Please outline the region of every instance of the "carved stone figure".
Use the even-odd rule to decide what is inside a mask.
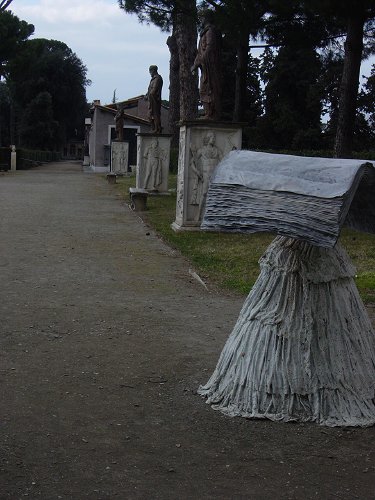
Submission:
[[[161,185],[163,181],[163,163],[165,159],[165,151],[159,146],[159,142],[157,138],[154,138],[150,145],[145,152],[144,158],[146,160],[145,177],[144,185],[145,189],[154,190],[158,190]]]
[[[152,64],[149,68],[149,72],[151,76],[151,81],[150,81],[147,93],[145,97],[148,101],[149,117],[152,127],[151,133],[162,133],[161,120],[161,95],[162,91],[163,81],[162,77],[158,73],[158,67]]]
[[[116,173],[126,173],[128,169],[129,142],[120,141],[113,141],[111,149],[111,172]]]
[[[203,137],[203,146],[198,149],[191,147],[191,162],[190,167],[194,174],[194,179],[191,192],[190,203],[192,205],[198,205],[198,210],[196,216],[196,220],[201,220],[205,204],[209,181],[211,175],[213,170],[223,156],[219,148],[215,145],[216,137],[214,131],[210,131]]]
[[[213,120],[219,120],[221,111],[221,34],[213,24],[213,12],[209,10],[205,12],[203,19],[203,28],[200,34],[197,55],[191,70],[194,75],[198,68],[201,70],[199,92],[200,92],[200,100],[204,109],[204,119]]]
[[[124,139],[124,135],[123,130],[125,117],[124,114],[124,107],[121,105],[117,105],[117,111],[114,119],[115,119],[116,140],[121,141],[125,140]]]

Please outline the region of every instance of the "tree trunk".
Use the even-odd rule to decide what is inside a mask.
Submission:
[[[365,17],[361,11],[352,14],[348,21],[348,28],[345,46],[345,52],[344,65],[340,89],[338,122],[334,150],[334,156],[338,158],[349,158],[352,152],[352,148],[354,131],[354,125],[356,114],[356,107],[358,91],[360,69],[363,47],[363,33]]]
[[[10,117],[9,128],[10,144],[19,146],[20,144],[20,137],[18,132],[17,137],[16,135],[16,120],[15,115],[16,117],[16,112],[14,103],[12,98],[10,105]],[[17,138],[15,138],[18,137],[18,141]]]
[[[235,101],[233,115],[233,122],[239,122],[244,120],[244,115],[246,107],[247,81],[248,60],[249,46],[249,33],[247,32],[239,34],[237,49],[237,61],[235,77]]]
[[[180,118],[180,94],[179,71],[179,59],[177,41],[174,32],[168,37],[167,42],[170,53],[170,61],[169,68],[170,72],[169,77],[169,126],[173,135],[172,140],[173,145],[178,145],[178,134],[179,130],[177,124]]]
[[[192,75],[191,70],[196,54],[197,38],[196,15],[196,0],[184,0],[182,3],[182,8],[177,11],[175,17],[174,26],[179,58],[179,72],[180,94],[180,121],[197,119],[198,109],[198,93],[197,76]]]

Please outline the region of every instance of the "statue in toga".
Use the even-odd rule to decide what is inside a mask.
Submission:
[[[117,111],[114,120],[115,120],[116,140],[119,141],[123,141],[124,139],[124,124],[125,118],[124,113],[124,109],[123,105],[119,104],[117,106]]]
[[[149,72],[151,76],[151,80],[149,84],[148,91],[145,97],[148,101],[149,117],[152,127],[151,133],[162,133],[161,120],[161,95],[163,83],[163,79],[158,73],[158,67],[152,64],[149,68]]]
[[[221,111],[221,34],[213,24],[213,12],[207,9],[203,16],[203,28],[200,34],[197,55],[191,70],[194,75],[198,67],[201,71],[199,89],[200,95],[200,100],[204,109],[204,119],[213,120],[219,120]]]

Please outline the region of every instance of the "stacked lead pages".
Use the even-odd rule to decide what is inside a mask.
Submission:
[[[374,201],[375,173],[374,163],[360,160],[316,158],[271,154],[241,150],[230,152],[219,164],[214,171],[207,196],[205,213],[201,228],[205,230],[233,232],[272,232],[293,238],[305,240],[313,244],[325,247],[333,247],[344,224],[365,232],[375,232],[375,205]]]

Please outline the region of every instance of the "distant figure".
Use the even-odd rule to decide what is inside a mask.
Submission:
[[[124,137],[124,135],[123,130],[125,117],[124,116],[124,107],[118,103],[117,107],[117,111],[114,119],[115,119],[116,140],[119,141],[123,141]]]
[[[151,76],[151,80],[148,89],[148,91],[145,97],[148,100],[149,118],[152,127],[151,132],[157,134],[162,132],[161,121],[161,95],[163,83],[163,79],[158,73],[158,67],[155,65],[151,65],[149,68],[149,72]]]
[[[219,120],[221,112],[221,34],[216,28],[213,23],[213,11],[207,10],[203,16],[203,28],[200,34],[200,38],[198,46],[198,52],[191,70],[194,75],[198,67],[201,71],[200,82],[200,100],[204,109],[204,119],[213,120]]]

